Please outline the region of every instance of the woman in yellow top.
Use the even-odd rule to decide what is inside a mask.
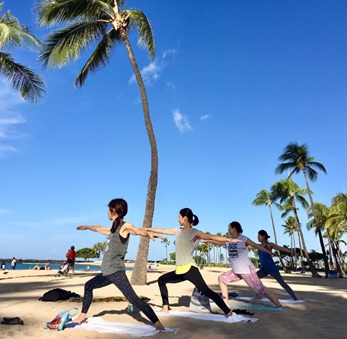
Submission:
[[[192,210],[188,208],[183,208],[179,213],[178,221],[181,227],[179,228],[168,229],[158,228],[145,228],[146,231],[170,235],[175,235],[176,257],[176,270],[162,275],[158,280],[160,290],[163,304],[162,312],[169,312],[169,305],[168,290],[166,284],[170,282],[174,284],[188,280],[204,295],[213,300],[216,304],[224,313],[228,317],[232,315],[232,312],[220,296],[209,288],[203,279],[201,274],[193,257],[193,252],[199,243],[198,239],[231,242],[240,242],[240,240],[230,238],[226,238],[216,235],[210,235],[193,228],[195,226],[200,222],[197,216],[193,214]]]

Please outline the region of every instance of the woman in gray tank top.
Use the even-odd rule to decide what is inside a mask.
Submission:
[[[127,222],[123,221],[123,217],[127,214],[127,202],[123,199],[114,199],[109,204],[108,217],[113,223],[111,228],[99,226],[78,226],[76,230],[89,230],[103,234],[107,236],[107,243],[101,267],[101,273],[90,280],[85,284],[84,295],[82,310],[78,318],[73,322],[81,323],[86,320],[87,314],[93,298],[93,290],[99,288],[107,286],[113,283],[123,294],[127,298],[130,303],[140,309],[150,320],[155,326],[156,330],[164,330],[163,326],[151,307],[144,301],[138,297],[131,285],[126,275],[125,270],[124,258],[127,250],[130,234],[150,237],[152,240],[158,236],[149,232],[142,228],[137,228],[133,225]]]

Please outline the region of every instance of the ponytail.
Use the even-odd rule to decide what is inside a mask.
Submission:
[[[108,205],[110,211],[113,213],[117,214],[118,216],[114,221],[112,225],[111,232],[112,233],[114,233],[122,221],[124,216],[126,215],[128,211],[128,207],[127,202],[123,199],[112,199]]]
[[[194,226],[198,225],[199,221],[199,218],[194,214],[190,208],[184,208],[180,210],[180,215],[183,217],[187,217],[188,220],[191,225]]]

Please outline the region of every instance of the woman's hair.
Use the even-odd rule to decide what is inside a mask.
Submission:
[[[181,212],[179,212],[182,217],[187,217],[188,220],[191,225],[194,226],[198,225],[199,221],[198,217],[197,216],[193,214],[192,210],[189,208],[184,208],[179,211]]]
[[[261,230],[257,233],[260,235],[265,237],[267,241],[270,237],[265,230]]]
[[[108,206],[111,213],[115,213],[119,216],[114,220],[111,230],[111,233],[114,233],[121,222],[123,218],[127,213],[128,211],[128,207],[127,203],[124,199],[118,198],[120,199],[114,199],[109,202]]]
[[[229,226],[229,227],[234,228],[236,228],[237,232],[240,234],[244,233],[243,232],[243,230],[240,223],[236,221],[234,221],[230,223]]]

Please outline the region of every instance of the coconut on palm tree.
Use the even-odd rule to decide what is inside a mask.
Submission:
[[[23,99],[31,102],[35,102],[41,99],[45,93],[45,84],[43,78],[24,65],[15,61],[11,54],[11,50],[17,47],[21,48],[36,49],[40,48],[40,41],[29,31],[28,27],[20,24],[17,18],[8,11],[0,18],[0,72],[11,84],[14,89],[19,92]],[[5,3],[0,3],[0,12],[2,11],[3,5]]]
[[[145,213],[143,221],[143,227],[151,227],[153,218],[158,178],[158,154],[155,136],[151,120],[147,96],[143,80],[129,40],[129,35],[132,30],[136,30],[139,34],[139,42],[149,53],[153,60],[155,55],[155,47],[153,35],[150,23],[142,11],[134,9],[128,10],[123,8],[125,1],[121,0],[56,0],[52,1],[38,0],[37,9],[40,24],[46,26],[56,24],[60,26],[48,36],[44,42],[43,50],[40,57],[45,67],[60,67],[69,62],[79,58],[83,51],[95,43],[95,48],[75,80],[75,86],[82,86],[90,73],[94,72],[108,63],[113,49],[119,45],[123,44],[127,50],[128,56],[136,78],[141,97],[144,118],[151,151],[151,166],[146,199]],[[147,262],[149,239],[142,237],[140,243],[135,265],[131,280],[132,284],[145,284],[147,276],[146,266]]]
[[[315,211],[312,195],[309,184],[309,180],[313,182],[317,179],[318,175],[317,169],[327,174],[327,172],[323,164],[318,162],[314,161],[314,157],[309,155],[309,150],[306,144],[301,145],[298,143],[293,142],[288,144],[285,148],[281,156],[280,154],[279,160],[283,162],[279,164],[276,169],[276,173],[282,174],[285,171],[290,171],[289,176],[302,172],[303,174],[310,202],[311,210],[315,219],[316,225],[319,225],[319,221]],[[326,254],[324,257],[325,272],[326,278],[328,274],[329,266]]]

